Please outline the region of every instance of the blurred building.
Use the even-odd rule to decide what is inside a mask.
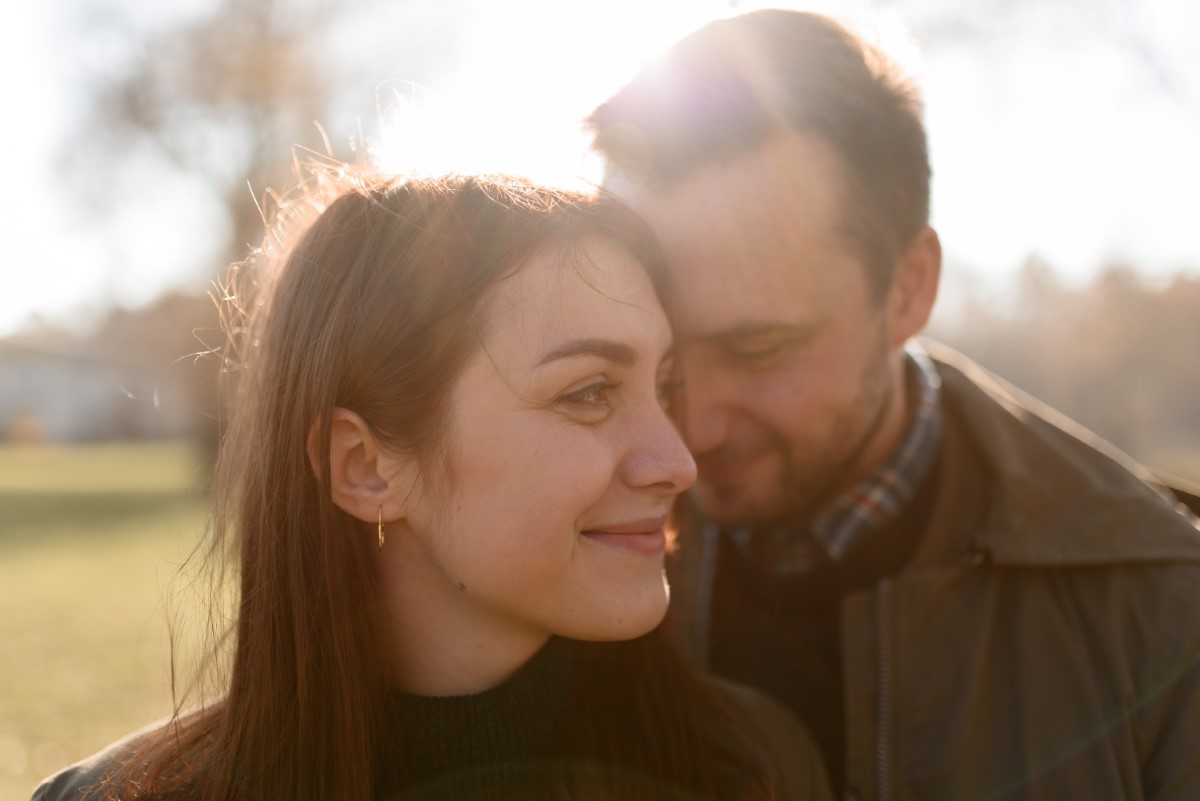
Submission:
[[[193,434],[196,426],[190,403],[179,402],[189,390],[180,377],[155,365],[79,352],[83,349],[59,351],[0,341],[0,434],[5,440],[63,442],[176,437]]]
[[[206,353],[212,349],[203,342],[216,336],[216,311],[208,296],[173,293],[139,310],[116,309],[110,313],[95,331],[85,336],[50,328],[16,335],[0,342],[0,441],[70,442],[184,437],[215,438],[216,381],[220,360]]]

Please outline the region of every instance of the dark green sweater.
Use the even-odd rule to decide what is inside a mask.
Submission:
[[[553,638],[527,665],[505,684],[477,695],[435,698],[394,693],[386,702],[384,735],[375,763],[376,798],[388,801],[442,801],[450,799],[544,799],[566,782],[574,789],[596,792],[616,776],[639,797],[676,801],[694,798],[689,792],[617,766],[553,755],[564,753],[564,744],[555,740],[572,711],[568,697],[573,675],[586,657],[583,650],[594,645]],[[712,734],[741,758],[760,765],[779,786],[781,801],[832,801],[814,744],[801,727],[774,702],[750,690],[717,683],[712,686],[737,722],[733,725],[723,717],[714,718]],[[137,738],[161,731],[158,723],[47,779],[34,794],[34,801],[77,801],[80,791],[101,781],[107,770]],[[717,795],[722,798],[737,798],[748,777],[732,763],[728,786],[740,790]],[[761,740],[763,751],[749,742]]]
[[[378,757],[376,772],[379,797],[408,801],[441,799],[522,797],[522,789],[545,778],[549,764],[539,756],[548,752],[550,735],[563,711],[573,663],[571,642],[553,638],[529,663],[504,684],[476,695],[445,697],[425,697],[396,693],[390,700],[387,716],[387,736]]]

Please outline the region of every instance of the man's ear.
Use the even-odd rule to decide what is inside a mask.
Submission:
[[[374,524],[381,517],[387,523],[407,516],[417,496],[418,473],[415,458],[408,456],[396,456],[383,452],[363,418],[355,412],[339,407],[331,415],[329,452],[332,501],[341,509],[355,518]],[[309,438],[309,457],[315,463],[313,437]]]
[[[935,231],[930,226],[924,226],[909,242],[898,260],[888,299],[891,322],[891,347],[897,348],[924,328],[930,317],[937,295],[942,258],[940,241]]]

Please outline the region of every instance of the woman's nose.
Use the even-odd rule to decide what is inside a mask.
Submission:
[[[657,488],[664,494],[679,494],[690,488],[697,478],[697,466],[670,417],[655,403],[641,415],[642,421],[630,439],[631,445],[625,468],[627,483],[634,487]]]

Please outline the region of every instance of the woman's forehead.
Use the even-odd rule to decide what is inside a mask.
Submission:
[[[622,342],[639,351],[658,349],[658,339],[670,337],[661,307],[645,269],[620,244],[594,240],[573,248],[546,249],[535,253],[515,273],[490,287],[485,298],[489,321],[483,343],[493,358],[504,356],[507,363],[531,365],[539,360],[541,353],[561,346],[566,340],[591,339]]]

